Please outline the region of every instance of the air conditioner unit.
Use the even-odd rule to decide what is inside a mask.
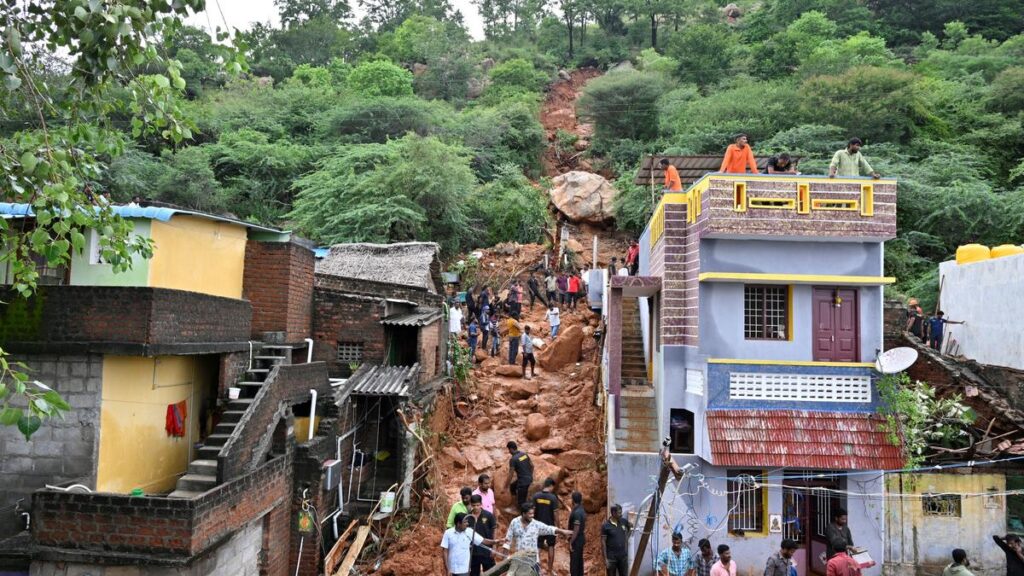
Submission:
[[[324,476],[323,490],[326,491],[337,489],[341,480],[342,464],[339,460],[332,459],[324,461],[323,466]]]

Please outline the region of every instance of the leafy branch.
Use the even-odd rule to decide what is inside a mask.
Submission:
[[[930,447],[958,448],[968,446],[972,440],[967,428],[976,421],[976,415],[972,409],[963,406],[959,394],[944,399],[938,397],[934,388],[921,381],[913,381],[904,373],[882,376],[878,382],[881,404],[878,411],[885,419],[884,430],[890,443],[902,447],[907,469],[919,468],[928,457]]]

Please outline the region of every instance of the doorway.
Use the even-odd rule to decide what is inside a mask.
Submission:
[[[386,353],[386,366],[411,366],[418,361],[418,345],[419,327],[394,326],[388,325],[385,329]]]
[[[800,576],[826,575],[826,565],[821,559],[827,548],[825,532],[828,525],[832,520],[832,511],[844,505],[845,501],[836,493],[841,489],[840,480],[835,476],[820,472],[793,472],[793,478],[788,472],[783,484],[783,538],[795,540],[800,547],[795,556]]]
[[[850,288],[817,288],[813,289],[812,303],[813,313],[813,361],[854,362],[859,361],[859,313],[858,290]]]

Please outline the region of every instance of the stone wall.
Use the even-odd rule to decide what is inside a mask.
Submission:
[[[259,340],[263,332],[284,332],[286,342],[301,342],[310,335],[312,321],[312,306],[315,259],[312,251],[293,242],[260,242],[251,240],[247,243],[243,293],[253,306],[252,337]]]
[[[24,362],[30,370],[31,377],[57,390],[72,407],[63,420],[59,418],[47,420],[28,442],[15,427],[0,426],[0,509],[5,509],[24,497],[26,509],[31,503],[31,493],[45,485],[72,482],[94,486],[98,449],[103,356],[91,354],[87,355],[15,355],[12,360]],[[13,514],[5,514],[0,517],[0,539],[20,531],[21,523]]]

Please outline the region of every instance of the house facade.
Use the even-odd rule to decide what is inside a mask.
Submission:
[[[646,551],[645,573],[652,573],[651,552],[669,545],[670,531],[681,531],[692,548],[700,538],[730,545],[741,572],[760,569],[785,537],[801,544],[795,557],[799,575],[823,574],[824,530],[838,508],[847,509],[855,544],[868,550],[878,564],[865,573],[880,574],[885,529],[882,470],[902,467],[900,448],[889,443],[880,428],[874,359],[883,346],[883,287],[894,280],[883,275],[883,243],[896,233],[896,182],[892,180],[709,173],[694,182],[685,193],[664,195],[641,239],[640,271],[636,277],[612,277],[609,284],[605,370],[609,402],[608,438],[609,500],[646,515],[647,502],[656,488],[662,438],[680,465],[690,464],[681,482],[670,482],[662,495],[658,527]]]

